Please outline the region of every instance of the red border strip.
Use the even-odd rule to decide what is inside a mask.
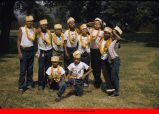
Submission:
[[[91,113],[89,114],[98,113],[102,113],[113,114],[111,113],[118,114],[159,114],[159,109],[0,109],[0,114],[7,114],[5,113],[14,114],[28,114],[32,113],[37,114],[46,114],[55,112],[56,113],[74,113],[72,114],[77,113]]]

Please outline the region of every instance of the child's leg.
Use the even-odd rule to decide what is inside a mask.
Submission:
[[[82,81],[77,80],[79,81],[76,80],[75,93],[76,91],[77,96],[82,96],[83,94],[83,85]]]
[[[74,80],[69,78],[67,83],[63,80],[59,88],[58,93],[58,97],[61,97],[63,93],[64,93],[67,86],[69,85],[73,85]]]
[[[120,64],[120,58],[118,58],[113,62],[111,72],[111,77],[113,84],[115,88],[115,94],[118,95],[119,95],[119,76],[118,78]]]

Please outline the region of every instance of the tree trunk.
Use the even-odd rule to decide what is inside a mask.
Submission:
[[[14,9],[15,0],[5,0],[7,1],[3,1],[0,3],[1,11],[1,18],[2,16],[1,21],[1,28],[0,43],[0,54],[7,53],[9,50],[9,36],[10,30],[12,19],[14,12],[13,13]]]

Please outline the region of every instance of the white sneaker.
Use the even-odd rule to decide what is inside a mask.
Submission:
[[[111,92],[115,91],[115,89],[107,89],[106,92]]]
[[[88,84],[86,83],[83,84],[84,87],[88,87]]]

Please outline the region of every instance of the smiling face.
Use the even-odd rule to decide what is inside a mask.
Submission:
[[[52,62],[53,67],[56,68],[57,68],[58,64],[58,62]]]
[[[82,35],[85,36],[86,36],[88,32],[87,28],[85,28],[81,30]]]
[[[70,29],[74,29],[75,27],[75,23],[76,22],[72,21],[68,23],[68,25]]]
[[[104,31],[104,40],[108,40],[111,36],[111,33],[110,33],[106,31]]]
[[[41,30],[45,32],[47,28],[47,24],[41,24],[43,25],[39,25],[41,26]]]
[[[101,25],[100,21],[94,21],[94,28],[97,30],[101,29]]]
[[[74,62],[75,64],[79,64],[80,60],[80,58],[74,58]]]
[[[55,29],[55,34],[58,36],[60,36],[62,31],[61,29]]]
[[[33,21],[26,21],[26,24],[28,28],[31,28],[33,25]]]

